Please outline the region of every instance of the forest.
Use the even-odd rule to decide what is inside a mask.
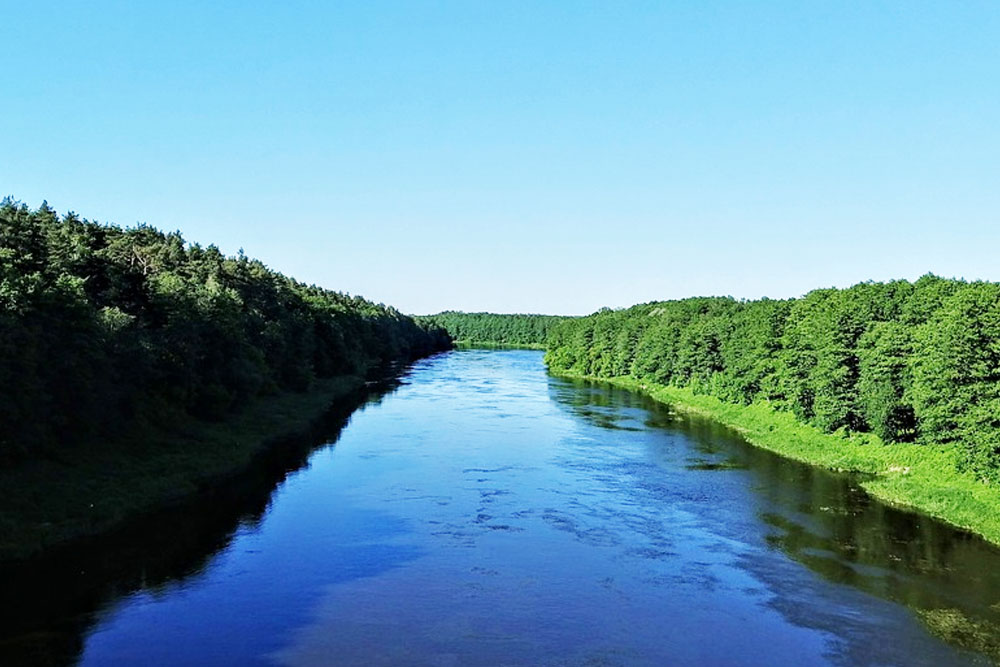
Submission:
[[[505,345],[544,348],[549,333],[554,326],[570,318],[562,316],[527,314],[498,314],[481,312],[471,313],[452,311],[446,311],[435,315],[421,316],[415,318],[426,326],[444,328],[456,342],[470,344]]]
[[[92,222],[71,213],[60,216],[45,203],[35,211],[9,198],[0,203],[0,467],[36,457],[49,457],[97,438],[112,438],[140,423],[163,424],[190,417],[206,420],[221,420],[255,397],[308,389],[317,378],[363,374],[377,365],[409,360],[452,346],[447,332],[365,299],[299,283],[242,254],[227,257],[215,246],[186,242],[179,232],[165,233],[147,225],[124,228]]]
[[[912,443],[955,450],[959,469],[993,483],[1000,481],[1000,284],[949,279],[927,275],[916,281],[867,282],[845,289],[817,289],[798,299],[750,301],[711,297],[647,303],[622,310],[606,309],[587,317],[562,321],[550,332],[546,361],[553,372],[604,378],[631,378],[645,383],[686,388],[734,404],[762,403],[793,414],[801,421],[828,432],[873,434],[884,443]]]

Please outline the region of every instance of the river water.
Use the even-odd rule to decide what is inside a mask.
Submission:
[[[967,534],[872,501],[848,478],[796,464],[745,444],[733,433],[620,389],[549,377],[538,351],[461,350],[417,362],[394,390],[364,404],[321,438],[322,445],[256,484],[150,520],[141,537],[126,535],[87,548],[70,570],[48,576],[43,590],[6,592],[8,637],[0,641],[0,656],[57,664],[500,665],[987,665],[1000,644],[1000,551]]]

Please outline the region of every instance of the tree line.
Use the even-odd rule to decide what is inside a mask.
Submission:
[[[523,314],[470,313],[454,311],[446,311],[435,315],[421,316],[417,320],[427,325],[444,328],[455,341],[470,343],[533,346],[544,346],[550,331],[554,326],[569,318],[562,316]]]
[[[243,255],[226,256],[215,246],[186,242],[178,232],[165,233],[147,225],[125,228],[91,222],[72,213],[60,216],[45,203],[35,211],[7,197],[0,205],[0,466],[35,456],[48,456],[92,438],[112,436],[139,422],[168,422],[182,416],[219,419],[254,397],[288,390],[305,391],[315,379],[345,374],[362,374],[375,365],[397,360],[408,360],[452,346],[445,330],[411,319],[392,308],[357,297],[303,284]]]
[[[927,274],[915,282],[862,283],[846,289],[818,289],[798,299],[744,301],[727,298],[695,298],[638,305],[624,310],[604,310],[587,317],[563,321],[550,332],[546,360],[553,371],[604,377],[630,376],[644,382],[685,387],[735,403],[766,402],[828,432],[873,432],[886,443],[907,442],[958,448],[960,467],[984,480],[1000,482],[1000,284],[946,279]]]

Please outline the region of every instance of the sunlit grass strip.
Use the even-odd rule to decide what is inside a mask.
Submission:
[[[954,452],[946,449],[903,443],[886,444],[872,434],[825,433],[814,427],[798,421],[792,413],[777,410],[763,402],[747,406],[725,403],[712,396],[695,394],[691,389],[640,382],[630,377],[600,378],[560,373],[556,375],[607,383],[646,394],[681,411],[708,417],[741,433],[749,443],[795,460],[837,471],[864,473],[872,476],[861,481],[861,485],[870,495],[892,505],[915,510],[981,536],[992,543],[1000,545],[1000,487],[988,485],[958,471]]]

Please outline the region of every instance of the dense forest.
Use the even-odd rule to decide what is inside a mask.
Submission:
[[[847,289],[819,289],[799,299],[740,301],[729,298],[701,298],[649,303],[618,311],[607,310],[561,323],[551,331],[546,359],[552,371],[608,378],[628,376],[643,382],[684,387],[734,403],[766,402],[826,431],[872,432],[887,443],[906,442],[958,448],[961,468],[984,480],[1000,482],[1000,283],[954,281],[928,275],[915,282],[862,283]]]
[[[113,435],[139,420],[162,423],[186,416],[218,420],[254,396],[307,389],[316,378],[363,373],[382,362],[409,360],[451,346],[446,331],[417,322],[389,307],[297,282],[242,254],[228,258],[215,247],[186,242],[179,233],[165,233],[144,224],[128,229],[91,222],[70,213],[60,217],[45,203],[36,211],[8,198],[0,206],[0,466],[35,456],[48,456],[93,438]]]
[[[526,314],[469,313],[452,311],[446,311],[435,315],[416,317],[419,321],[427,326],[444,328],[456,342],[486,344],[544,347],[551,328],[569,318],[561,316]]]

